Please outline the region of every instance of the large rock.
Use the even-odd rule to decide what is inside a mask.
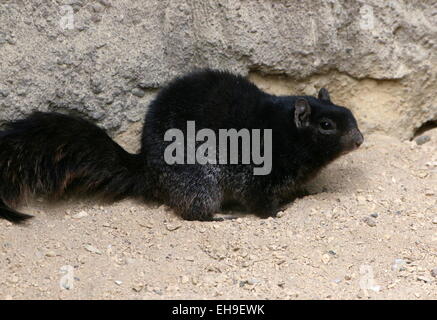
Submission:
[[[191,1],[122,1],[108,0],[92,1],[78,0],[56,1],[37,0],[33,1],[3,1],[0,5],[0,119],[13,119],[35,110],[53,110],[66,109],[94,120],[113,132],[125,130],[131,122],[142,121],[148,104],[158,89],[173,77],[198,67],[211,67],[236,71],[245,74],[262,87],[274,93],[314,93],[321,86],[328,86],[335,101],[354,109],[365,132],[380,130],[402,138],[408,138],[425,123],[437,120],[437,49],[437,9],[432,1],[246,1],[195,0]]]

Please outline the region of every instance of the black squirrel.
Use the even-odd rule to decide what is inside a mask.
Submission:
[[[265,93],[243,77],[225,71],[201,70],[175,79],[160,91],[149,107],[145,120],[140,153],[131,155],[111,139],[104,130],[83,119],[58,113],[36,112],[24,119],[7,122],[0,134],[0,217],[15,222],[21,222],[32,216],[14,210],[27,194],[56,199],[71,193],[95,194],[111,200],[133,197],[164,202],[184,219],[207,221],[224,219],[213,216],[227,203],[237,202],[251,212],[263,217],[275,216],[281,205],[292,200],[299,192],[301,185],[327,164],[343,154],[358,148],[364,141],[351,110],[332,104],[327,89],[321,88],[317,98],[309,96],[276,96]],[[271,173],[263,175],[253,175],[254,164],[168,164],[164,158],[164,152],[171,142],[163,139],[168,129],[179,129],[186,134],[187,121],[195,121],[196,129],[208,128],[216,132],[220,129],[272,129],[272,158]]]

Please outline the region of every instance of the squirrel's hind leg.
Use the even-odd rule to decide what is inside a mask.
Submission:
[[[166,175],[166,179],[162,186],[165,188],[168,195],[168,205],[179,215],[186,220],[211,221],[222,221],[214,217],[214,213],[219,212],[222,200],[222,194],[217,181],[213,175],[191,168],[191,170],[187,170],[183,172],[173,172]]]
[[[242,201],[247,208],[248,212],[252,213],[261,218],[265,219],[271,217],[276,217],[278,212],[281,210],[280,199],[272,195],[264,194],[261,192],[254,192],[248,194]]]

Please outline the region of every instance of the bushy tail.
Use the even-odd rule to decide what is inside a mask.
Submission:
[[[27,214],[21,213],[13,209],[8,207],[0,200],[0,217],[12,222],[17,223],[23,222],[28,219],[33,217],[32,216]]]
[[[36,112],[22,120],[6,123],[5,130],[0,131],[0,218],[4,218],[13,222],[22,222],[31,216],[13,210],[27,194],[45,196],[52,199],[59,198],[65,194],[72,191],[84,193],[88,195],[99,195],[112,200],[116,200],[131,196],[142,196],[145,184],[142,156],[128,153],[116,143],[100,128],[86,120],[58,113],[48,113]]]

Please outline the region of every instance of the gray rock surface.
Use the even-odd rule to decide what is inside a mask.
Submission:
[[[125,131],[132,122],[142,121],[149,102],[160,87],[173,77],[196,68],[211,67],[236,71],[249,76],[262,87],[273,92],[279,92],[283,89],[314,94],[321,85],[327,86],[335,99],[354,110],[365,132],[382,131],[407,139],[424,123],[437,120],[437,49],[437,9],[435,1],[315,1],[200,1],[168,1],[62,0],[6,1],[0,3],[0,120],[13,119],[35,110],[68,110],[93,120],[113,132]]]

